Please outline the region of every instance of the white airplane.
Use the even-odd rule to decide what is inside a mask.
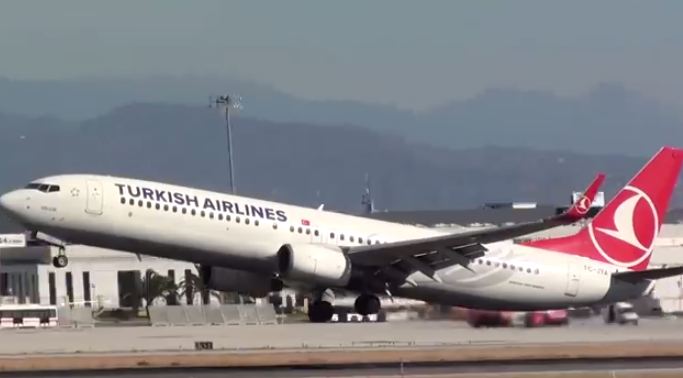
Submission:
[[[683,273],[683,268],[646,269],[681,166],[683,150],[664,146],[587,226],[573,236],[515,244],[510,239],[578,221],[586,216],[604,176],[599,176],[582,197],[564,213],[534,222],[456,233],[387,222],[350,215],[159,183],[119,177],[78,174],[45,177],[0,197],[0,206],[9,216],[22,224],[38,238],[61,248],[53,263],[60,268],[68,264],[63,243],[81,244],[191,262],[201,265],[206,286],[215,290],[241,292],[257,297],[282,289],[284,285],[310,290],[317,294],[308,309],[311,322],[325,322],[332,318],[334,289],[359,294],[355,302],[356,312],[362,315],[377,313],[380,308],[379,294],[423,301],[482,309],[524,311],[584,306],[628,300],[645,294],[655,279]]]

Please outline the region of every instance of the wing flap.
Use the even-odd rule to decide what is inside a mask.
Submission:
[[[630,271],[613,273],[612,277],[625,282],[634,283],[638,283],[647,280],[655,280],[679,275],[683,275],[683,266],[678,266],[676,267],[671,267],[651,269],[636,271]]]

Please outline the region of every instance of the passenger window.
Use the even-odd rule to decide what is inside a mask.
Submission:
[[[340,234],[340,240],[344,241],[343,240],[345,239],[344,234]]]
[[[244,223],[248,225],[249,223],[250,225],[250,220],[249,218],[245,218]]]
[[[120,200],[120,202],[121,204],[125,204],[126,203],[126,199],[122,197]]]
[[[147,206],[147,208],[151,208],[152,206],[151,202],[148,201],[146,204]]]
[[[354,242],[354,237],[352,236],[349,237],[350,242]]]
[[[318,230],[314,230],[314,236],[319,236],[319,231]]]
[[[334,233],[330,233],[330,238],[333,239],[335,238],[335,234]]]
[[[290,232],[294,232],[295,231],[295,227],[294,226],[290,226]]]
[[[361,238],[359,238],[358,241],[358,243],[362,244],[363,243],[363,239]]]
[[[255,226],[259,226],[259,220],[257,220],[259,219],[255,220],[254,224]]]
[[[58,185],[50,185],[48,189],[48,192],[59,192],[60,190],[60,186]]]
[[[227,214],[226,213],[225,219],[226,221],[230,221],[231,220],[231,216]]]
[[[510,265],[510,267],[513,271],[514,270],[517,268],[513,265]]]
[[[166,203],[163,208],[165,210],[163,211],[168,211],[169,209],[169,207]]]
[[[191,215],[194,216],[196,215],[196,210],[195,209],[191,209]]]
[[[210,212],[209,214],[209,218],[212,219],[214,219],[214,213]]]
[[[186,214],[187,213],[187,209],[186,208],[182,208],[181,211],[182,214]]]
[[[299,234],[301,234],[303,230],[302,231],[302,227],[298,227],[298,230],[297,230]]]
[[[367,242],[368,245],[371,245],[372,244],[372,240],[370,239],[368,239]]]
[[[172,208],[172,212],[175,213],[177,212],[177,206],[173,206]]]
[[[129,201],[129,205],[133,206],[135,205],[135,201],[134,199],[130,199]]]
[[[539,268],[535,269],[535,274],[539,274],[539,269],[537,269]]]
[[[205,217],[205,211],[202,210],[200,213],[201,218],[202,217]]]
[[[531,269],[529,268],[527,268],[527,273],[531,273]]]
[[[272,227],[275,231],[278,227],[277,223],[273,223],[272,226]]]
[[[486,263],[487,266],[491,266],[491,261],[487,260]]]
[[[143,207],[144,206],[144,202],[141,200],[138,201],[138,206],[141,207]]]
[[[223,214],[219,213],[218,216],[218,220],[223,220]]]
[[[305,231],[306,235],[310,235],[310,229],[307,228]]]
[[[240,218],[238,215],[235,219],[236,224],[237,223],[240,223]]]
[[[156,203],[155,205],[155,209],[158,210],[160,210],[160,206],[161,207],[159,203]]]
[[[375,240],[375,244],[379,244],[381,242],[379,240]]]

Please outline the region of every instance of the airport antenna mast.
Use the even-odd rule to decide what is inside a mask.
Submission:
[[[236,194],[236,188],[234,176],[233,149],[233,141],[231,119],[231,113],[235,112],[242,109],[241,100],[243,99],[238,95],[226,95],[222,96],[210,97],[209,107],[216,107],[222,110],[225,117],[226,125],[227,150],[228,154],[229,176],[230,194]]]

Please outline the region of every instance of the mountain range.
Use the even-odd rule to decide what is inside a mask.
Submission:
[[[604,188],[608,196],[624,184],[662,144],[653,145],[638,156],[602,153],[590,155],[569,151],[576,141],[586,139],[579,133],[571,133],[577,138],[566,138],[561,142],[567,149],[559,150],[513,146],[444,146],[415,140],[400,133],[349,124],[316,124],[302,121],[276,122],[243,115],[234,119],[234,145],[236,186],[238,194],[310,206],[325,203],[325,208],[358,213],[366,172],[372,179],[372,189],[378,209],[402,210],[454,208],[470,208],[491,201],[531,201],[564,205],[570,201],[571,191],[584,189],[598,171],[608,174]],[[13,189],[41,176],[75,172],[130,176],[222,191],[228,187],[228,174],[225,124],[217,110],[199,106],[137,102],[117,107],[101,115],[82,120],[68,119],[49,115],[35,116],[0,114],[0,192]],[[621,141],[603,139],[605,145],[620,147]],[[681,203],[681,193],[676,193],[674,202]]]
[[[209,94],[240,94],[243,99],[242,117],[275,122],[316,124],[322,126],[355,125],[376,132],[389,133],[423,145],[458,149],[479,148],[490,146],[550,150],[564,150],[585,154],[613,154],[646,157],[664,144],[683,141],[683,114],[681,110],[647,98],[616,83],[600,84],[583,95],[576,97],[562,97],[546,91],[527,91],[505,88],[487,90],[469,99],[450,102],[423,112],[415,112],[385,105],[368,104],[354,101],[310,101],[301,99],[268,86],[249,81],[226,78],[193,76],[179,77],[156,76],[143,78],[80,79],[58,81],[25,81],[0,78],[0,112],[10,115],[35,118],[51,118],[55,125],[61,126],[65,122],[75,125],[102,116],[132,103],[155,103],[202,107],[207,106]],[[407,97],[420,95],[406,91]]]

